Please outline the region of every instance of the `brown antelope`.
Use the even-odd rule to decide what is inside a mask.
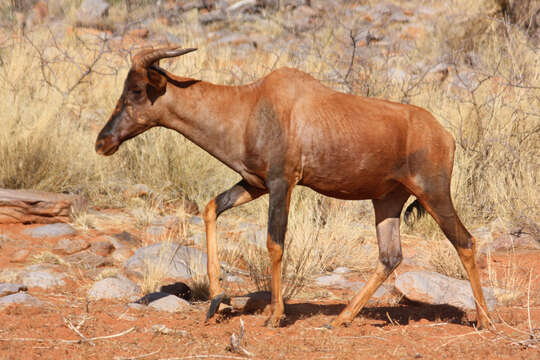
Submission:
[[[421,206],[429,212],[456,249],[468,274],[476,303],[479,327],[488,327],[489,319],[475,260],[475,240],[462,224],[452,204],[450,186],[455,144],[453,138],[430,113],[419,107],[336,92],[305,73],[291,68],[280,69],[251,84],[242,86],[223,86],[174,75],[158,66],[159,59],[181,56],[195,49],[170,48],[143,50],[136,54],[125,82],[123,92],[109,120],[99,134],[95,146],[97,153],[112,156],[123,142],[155,126],[160,126],[176,130],[241,175],[241,181],[209,202],[204,211],[208,257],[208,269],[211,303],[207,319],[213,315],[225,295],[219,281],[220,268],[217,254],[216,219],[225,210],[244,204],[268,193],[269,199],[267,246],[271,262],[272,311],[266,325],[278,327],[284,312],[281,285],[281,266],[291,193],[295,185],[302,185],[333,198],[353,200],[371,199],[375,210],[379,255],[378,265],[367,283],[329,327],[351,322],[373,294],[402,260],[399,227],[402,208],[412,194],[418,199],[405,212]]]

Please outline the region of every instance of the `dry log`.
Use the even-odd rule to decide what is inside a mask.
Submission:
[[[13,223],[46,223],[69,222],[71,215],[75,212],[84,210],[87,204],[85,199],[81,196],[75,195],[61,194],[30,190],[22,190],[0,189],[0,224]]]

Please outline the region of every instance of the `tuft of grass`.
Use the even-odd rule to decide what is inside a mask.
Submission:
[[[45,263],[50,264],[64,265],[68,265],[70,264],[63,260],[61,256],[55,254],[48,251],[44,251],[40,253],[33,255],[29,259],[31,263],[36,264],[41,264]]]

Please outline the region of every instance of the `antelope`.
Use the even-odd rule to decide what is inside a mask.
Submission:
[[[174,75],[159,66],[159,59],[178,57],[197,49],[167,47],[142,50],[135,55],[121,95],[110,118],[97,137],[95,151],[103,155],[113,155],[123,142],[157,126],[176,130],[242,176],[242,180],[210,201],[203,212],[206,233],[210,303],[207,320],[213,316],[226,296],[219,281],[220,269],[217,252],[216,218],[225,211],[269,194],[267,246],[271,265],[271,314],[264,324],[276,328],[284,316],[284,305],[281,286],[281,268],[291,193],[295,185],[302,185],[324,195],[340,199],[353,200],[371,199],[374,207],[379,254],[377,267],[367,283],[327,327],[331,328],[350,323],[362,309],[372,295],[402,261],[402,255],[399,230],[402,208],[411,195],[417,198],[405,211],[406,216],[415,208],[427,210],[456,249],[469,278],[475,300],[479,327],[487,327],[490,321],[475,260],[475,240],[461,222],[452,203],[450,189],[455,143],[453,138],[428,111],[416,106],[336,92],[304,72],[290,68],[278,69],[250,85],[224,86]]]

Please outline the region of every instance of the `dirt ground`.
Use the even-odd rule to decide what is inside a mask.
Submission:
[[[506,276],[509,259],[519,259],[518,268],[512,275],[520,278],[515,283],[525,285],[525,291],[509,305],[498,307],[492,315],[495,322],[495,329],[478,331],[474,328],[474,314],[467,314],[448,306],[434,306],[409,302],[403,299],[394,299],[366,307],[351,325],[330,331],[323,327],[338,315],[352,295],[351,291],[332,288],[312,288],[312,294],[326,294],[306,300],[291,300],[286,307],[287,317],[281,328],[274,329],[263,327],[268,310],[247,314],[226,311],[208,325],[204,323],[208,302],[195,303],[188,311],[172,314],[147,309],[139,310],[127,307],[125,301],[87,301],[86,293],[93,282],[84,271],[75,269],[68,273],[67,285],[53,291],[30,287],[28,293],[47,303],[43,307],[10,306],[0,311],[0,359],[203,359],[231,359],[249,357],[230,350],[231,334],[240,335],[240,320],[245,324],[245,332],[240,345],[255,359],[360,359],[367,358],[416,359],[423,358],[452,359],[456,358],[487,359],[540,359],[540,346],[538,342],[540,318],[540,304],[538,278],[533,275],[540,263],[540,252],[528,250],[512,256],[506,253],[493,255],[490,260],[497,276]],[[0,233],[13,241],[3,241],[0,253],[0,269],[28,266],[30,259],[17,263],[12,262],[12,255],[23,247],[33,253],[52,249],[58,238],[34,239],[22,233],[23,225],[1,225]],[[151,329],[155,325],[164,325],[169,330],[159,331]],[[484,283],[488,274],[484,268],[483,273]],[[532,289],[527,298],[528,283]]]

